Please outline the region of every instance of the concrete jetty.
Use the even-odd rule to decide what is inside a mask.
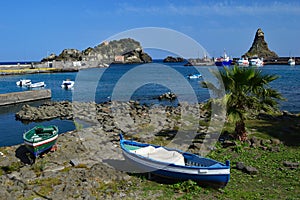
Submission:
[[[21,92],[17,92],[2,94],[0,94],[0,106],[13,104],[25,102],[38,100],[47,99],[51,98],[51,90],[49,89],[44,89],[40,90],[33,90]]]

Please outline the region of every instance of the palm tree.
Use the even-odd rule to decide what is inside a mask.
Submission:
[[[278,101],[276,100],[283,100],[283,98],[279,92],[275,90],[270,87],[269,83],[277,79],[278,77],[277,75],[273,75],[263,74],[262,71],[257,68],[250,67],[246,68],[242,68],[237,66],[233,66],[235,67],[229,68],[225,67],[220,73],[224,86],[226,94],[223,100],[225,100],[227,107],[226,106],[228,120],[235,123],[235,134],[238,139],[243,141],[247,139],[247,135],[245,125],[246,114],[254,111],[258,112],[263,111],[271,111],[277,109]],[[208,84],[213,85],[204,81],[203,86],[208,88]]]

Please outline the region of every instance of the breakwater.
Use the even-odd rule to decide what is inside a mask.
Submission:
[[[15,92],[3,94],[0,94],[0,106],[13,104],[31,101],[46,99],[50,99],[51,97],[51,90],[47,89],[48,90],[35,90],[20,92]]]

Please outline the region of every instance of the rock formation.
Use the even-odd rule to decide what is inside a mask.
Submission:
[[[166,57],[163,61],[164,62],[184,62],[184,59],[180,57],[175,57],[170,56]]]
[[[93,48],[89,47],[82,51],[75,49],[65,49],[57,56],[54,54],[42,59],[42,62],[55,60],[58,61],[95,61],[101,63],[108,63],[106,64],[115,63],[141,63],[152,62],[152,58],[148,54],[144,52],[139,42],[136,41],[130,38],[117,40],[109,41],[105,41],[98,45]]]
[[[269,51],[268,45],[265,40],[264,37],[264,32],[259,28],[256,33],[254,40],[251,47],[250,48],[247,53],[246,53],[241,57],[252,57],[257,56],[261,58],[266,58],[275,57],[275,58],[279,56],[274,52],[270,50]]]
[[[138,48],[136,49],[131,51],[123,54],[122,56],[124,56],[124,60],[123,63],[147,63],[152,62],[152,58],[140,48]]]

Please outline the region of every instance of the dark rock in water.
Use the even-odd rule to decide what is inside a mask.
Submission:
[[[165,93],[159,96],[158,99],[161,100],[175,100],[177,98],[176,94],[175,94],[171,92],[166,92],[168,93]]]
[[[256,56],[260,58],[266,58],[270,57],[277,58],[278,56],[276,53],[270,50],[269,50],[267,42],[265,40],[264,36],[264,32],[259,28],[256,33],[255,36],[254,40],[251,47],[250,48],[247,53],[246,53],[241,57],[254,57]]]
[[[164,62],[184,62],[184,59],[180,57],[175,57],[170,56],[166,57],[163,61]]]

